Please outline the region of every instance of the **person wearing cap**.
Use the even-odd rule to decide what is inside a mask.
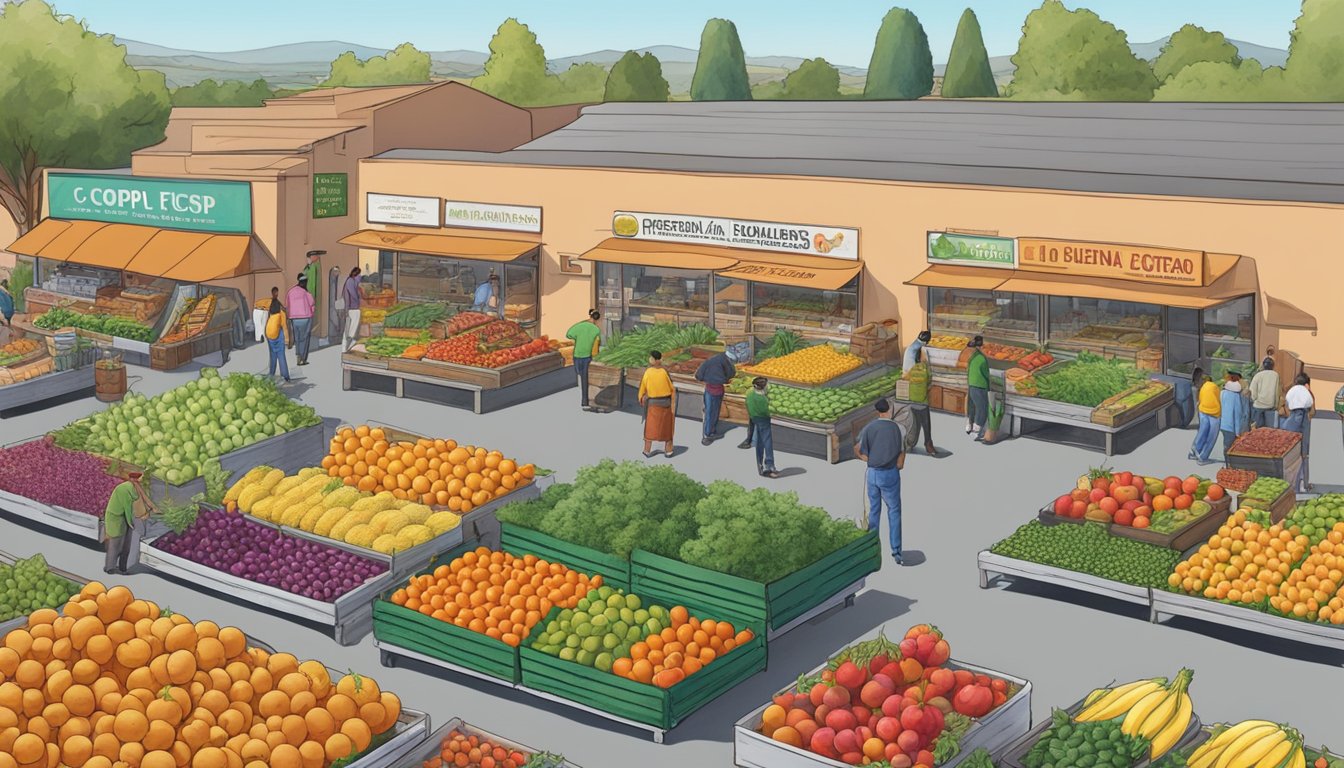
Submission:
[[[1251,428],[1266,427],[1277,428],[1279,424],[1279,409],[1282,402],[1280,376],[1276,370],[1273,357],[1267,357],[1262,361],[1261,368],[1251,379],[1249,390],[1251,400],[1249,422]]]
[[[968,362],[967,377],[968,390],[967,407],[967,435],[977,430],[976,441],[982,441],[985,434],[985,427],[989,413],[989,394],[990,372],[987,357],[982,353],[983,337],[976,335],[969,344],[972,353]]]
[[[144,523],[150,513],[158,511],[142,487],[142,472],[131,472],[126,475],[126,480],[115,487],[109,498],[104,515],[105,573],[126,575],[127,571],[129,554],[136,547],[143,533]]]
[[[745,396],[745,404],[748,415],[750,428],[754,431],[757,470],[760,475],[777,479],[779,475],[775,468],[773,449],[770,408],[768,397],[768,380],[764,377],[755,377],[752,382],[752,390]]]
[[[922,351],[931,340],[931,332],[928,330],[923,330],[918,335],[915,341],[910,344],[905,350],[903,360],[903,371],[910,371],[922,358]]]
[[[878,416],[862,430],[854,449],[856,457],[866,462],[865,488],[868,505],[868,530],[880,531],[881,508],[884,501],[887,507],[891,556],[898,565],[903,564],[901,522],[901,489],[900,472],[904,465],[905,455],[900,427],[894,422],[894,412],[886,399],[879,399],[874,406]]]
[[[715,437],[726,385],[737,375],[736,367],[730,350],[726,350],[707,359],[697,368],[694,378],[705,384],[702,445],[710,445]]]
[[[1220,430],[1222,434],[1225,456],[1238,436],[1246,431],[1248,418],[1246,402],[1242,391],[1241,374],[1236,371],[1229,371],[1220,398],[1221,413],[1220,418]]]
[[[298,274],[297,283],[286,292],[287,315],[290,322],[296,351],[297,365],[306,367],[310,347],[312,326],[315,310],[315,300],[307,285],[308,277],[306,271]]]
[[[599,351],[601,333],[598,325],[601,315],[597,309],[590,309],[587,318],[573,325],[566,334],[566,338],[574,342],[573,364],[577,375],[581,398],[581,406],[584,411],[592,410],[589,401],[589,370],[592,359]]]
[[[499,297],[500,293],[500,279],[498,275],[492,273],[486,281],[477,286],[473,298],[472,311],[496,315],[503,318],[503,307]]]

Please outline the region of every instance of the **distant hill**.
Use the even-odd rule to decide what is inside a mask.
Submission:
[[[261,77],[274,87],[292,89],[313,87],[328,75],[331,60],[349,50],[362,59],[385,54],[387,50],[341,41],[311,41],[247,50],[224,52],[202,52],[172,48],[119,37],[117,41],[127,47],[128,60],[133,66],[163,71],[171,87],[194,84],[204,79],[250,81]],[[640,53],[652,53],[659,59],[673,95],[688,93],[698,51],[680,46],[658,45],[636,49]],[[465,79],[481,75],[488,53],[470,50],[430,51],[432,77]],[[805,59],[798,56],[775,55],[747,57],[748,73],[754,85],[781,80]],[[576,64],[593,63],[609,69],[623,54],[624,50],[607,49],[549,60],[548,69],[558,73]],[[1255,58],[1264,66],[1283,66],[1287,56],[1286,51],[1232,39],[1244,58]],[[866,68],[832,62],[840,70],[842,88],[862,88],[866,74]],[[1015,69],[1009,55],[990,57],[994,78],[1002,84],[1010,81]],[[1131,48],[1142,58],[1153,60],[1170,37],[1145,43],[1131,43]],[[944,65],[935,66],[935,75],[941,77]]]

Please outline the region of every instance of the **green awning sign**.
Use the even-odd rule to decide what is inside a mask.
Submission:
[[[347,173],[314,173],[313,178],[313,219],[322,218],[345,217],[348,212],[348,192]]]
[[[1002,268],[1012,269],[1017,267],[1016,241],[1011,238],[966,235],[942,232],[928,232],[928,263],[940,264]]]
[[[250,184],[246,182],[205,181],[113,175],[50,173],[47,178],[49,218],[97,221],[216,233],[250,233],[252,229]]]

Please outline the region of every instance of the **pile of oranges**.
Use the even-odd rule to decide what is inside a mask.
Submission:
[[[136,599],[128,589],[91,582],[69,600],[61,614],[46,608],[30,614],[26,627],[7,633],[0,651],[0,766],[112,768],[119,765],[135,768],[236,768],[253,765],[286,768],[324,766],[367,749],[375,736],[393,728],[401,713],[398,697],[380,690],[374,680],[351,674],[334,681],[323,664],[250,647],[241,630],[162,611],[154,603]]]
[[[382,428],[361,426],[341,428],[331,442],[329,452],[321,463],[329,476],[342,478],[346,485],[368,492],[388,491],[398,498],[446,508],[456,513],[466,513],[531,482],[536,474],[532,464],[521,465],[497,452],[474,446],[461,446],[454,440],[420,438],[414,441],[391,442]]]
[[[552,563],[530,555],[520,558],[507,553],[480,547],[436,568],[432,573],[411,577],[406,587],[397,590],[390,599],[393,603],[517,647],[554,606],[572,609],[590,590],[602,586],[602,576],[589,577],[558,563]]]
[[[1193,556],[1178,564],[1168,580],[1169,585],[1190,594],[1202,595],[1207,598],[1249,605],[1277,597],[1294,564],[1301,560],[1309,545],[1308,538],[1281,524],[1275,524],[1267,528],[1247,517],[1245,509],[1237,511]]]
[[[1339,591],[1344,582],[1344,523],[1338,523],[1328,532],[1325,538],[1313,547],[1301,565],[1289,574],[1278,595],[1270,598],[1270,606],[1281,613],[1310,621],[1327,622],[1337,626],[1344,625],[1344,595]]]
[[[752,640],[754,635],[748,628],[737,632],[730,622],[692,617],[685,606],[674,606],[670,611],[671,625],[658,634],[652,634],[631,646],[629,658],[616,659],[611,667],[613,673],[640,683],[670,688],[735,648]]]
[[[516,749],[495,743],[477,735],[454,730],[443,739],[439,756],[423,762],[423,768],[521,768],[528,763],[529,756]]]

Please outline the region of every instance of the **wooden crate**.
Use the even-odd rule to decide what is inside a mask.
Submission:
[[[1135,406],[1119,412],[1103,410],[1100,406],[1092,411],[1091,422],[1101,425],[1116,428],[1123,426],[1139,419],[1157,410],[1167,407],[1175,402],[1174,388],[1168,386],[1163,393],[1157,395]],[[1124,391],[1110,400],[1117,400],[1137,390],[1147,386],[1147,384],[1141,384]]]
[[[944,389],[942,399],[942,405],[941,410],[952,413],[964,415],[967,411],[967,394],[965,391],[950,389]]]
[[[417,361],[403,358],[389,358],[388,370],[441,378],[463,383],[483,389],[499,389],[563,367],[563,360],[558,352],[551,351],[496,369],[481,368],[426,359]]]
[[[1212,508],[1209,512],[1176,531],[1165,533],[1119,525],[1112,526],[1110,532],[1114,535],[1137,540],[1156,546],[1168,548],[1183,552],[1214,534],[1227,519],[1230,505],[1230,498],[1225,496],[1221,501],[1211,504]]]
[[[928,388],[928,396],[929,407],[935,410],[943,410],[944,389],[942,386],[930,384]]]
[[[614,410],[620,409],[623,405],[625,376],[622,368],[606,365],[595,361],[589,364],[589,375],[588,394],[590,404],[596,407]]]
[[[188,341],[170,345],[156,344],[150,346],[150,355],[151,369],[165,371],[174,370],[187,364],[193,359],[192,352],[192,344]]]

